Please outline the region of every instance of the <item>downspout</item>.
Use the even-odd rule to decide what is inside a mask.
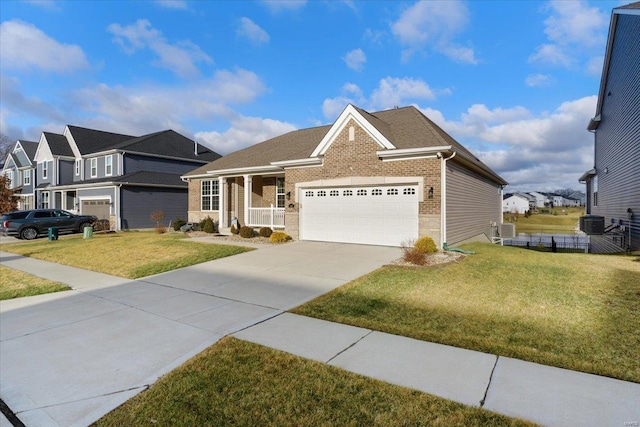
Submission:
[[[441,248],[445,248],[447,236],[446,231],[446,217],[447,213],[446,204],[446,162],[456,156],[456,150],[446,159],[440,151],[435,156],[441,160],[441,224],[441,239]]]
[[[121,190],[122,184],[120,184],[116,186],[114,205],[114,210],[116,222],[115,227],[116,231],[121,231],[122,229],[122,225],[120,208],[121,202]]]

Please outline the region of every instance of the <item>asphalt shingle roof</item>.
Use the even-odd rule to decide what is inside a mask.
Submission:
[[[38,142],[31,141],[19,140],[20,144],[27,155],[32,162],[33,162],[38,146]]]
[[[46,132],[42,132],[48,143],[48,144],[51,151],[54,156],[61,156],[74,157],[73,152],[65,136],[63,135]]]
[[[110,148],[126,151],[132,151],[150,154],[161,155],[179,158],[206,161],[212,161],[221,157],[219,154],[199,144],[197,144],[192,140],[172,130],[166,130],[134,138],[131,138],[114,145]],[[197,155],[195,149],[197,146]]]
[[[356,107],[357,111],[398,149],[446,146],[453,146],[456,150],[465,153],[475,163],[485,169],[491,170],[465,148],[413,106],[370,113]],[[324,126],[293,131],[232,153],[190,172],[184,176],[202,175],[209,171],[262,166],[266,166],[273,162],[308,158],[329,130],[332,125]]]
[[[81,154],[86,155],[96,152],[104,151],[126,140],[134,138],[134,136],[114,133],[91,129],[70,125],[67,126]]]

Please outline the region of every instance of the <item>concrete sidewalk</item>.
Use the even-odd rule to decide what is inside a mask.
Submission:
[[[399,249],[353,245],[298,242],[280,246],[270,246],[236,256],[133,281],[0,252],[2,264],[74,286],[72,291],[0,302],[0,396],[27,426],[86,426],[153,383],[159,377],[227,334],[371,377],[471,405],[549,425],[624,426],[640,422],[640,385],[516,360],[286,313],[287,309],[303,303],[399,257]]]

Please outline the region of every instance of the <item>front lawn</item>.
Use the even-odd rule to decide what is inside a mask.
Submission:
[[[487,244],[472,244],[464,247],[477,251],[459,262],[438,269],[420,268],[384,267],[293,310],[299,314],[444,344],[632,381],[640,383],[640,332],[640,257],[546,253]]]
[[[160,234],[153,232],[123,232],[119,233],[94,234],[92,238],[84,239],[82,235],[67,236],[55,241],[45,239],[2,246],[4,251],[62,264],[132,279],[160,273],[200,263],[241,253],[253,249],[244,247],[190,242],[183,234],[174,233]]]
[[[148,390],[131,399],[98,421],[96,426],[130,426],[147,425],[170,426],[401,426],[533,426],[533,424],[493,413],[479,408],[470,407],[416,391],[357,375],[317,362],[304,359],[282,352],[232,338],[225,338],[161,379]]]
[[[0,265],[0,300],[4,300],[22,297],[31,296],[55,292],[69,290],[68,286],[55,282],[40,278],[24,272],[16,270]]]

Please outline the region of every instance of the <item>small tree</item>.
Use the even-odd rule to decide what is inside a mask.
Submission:
[[[0,212],[8,212],[13,211],[17,209],[17,198],[14,194],[14,191],[10,187],[11,181],[4,175],[0,175]]]
[[[156,222],[156,231],[161,234],[165,232],[166,228],[161,224],[161,221],[165,218],[165,214],[164,211],[160,210],[158,211],[153,211],[150,216],[151,220]]]

